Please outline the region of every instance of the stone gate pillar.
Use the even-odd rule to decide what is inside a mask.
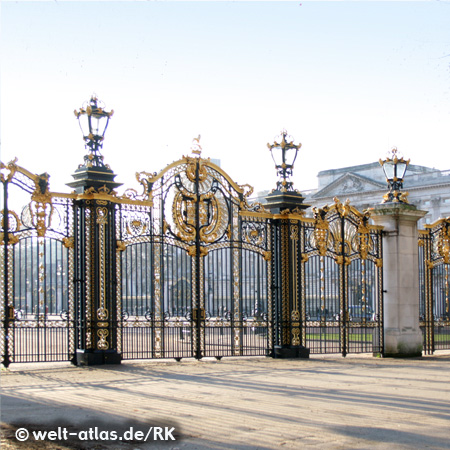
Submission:
[[[383,278],[384,300],[384,335],[385,349],[384,356],[402,357],[407,356],[418,356],[422,355],[423,340],[422,333],[419,327],[419,272],[418,249],[418,235],[417,222],[428,212],[419,210],[415,206],[404,203],[394,203],[390,202],[378,205],[371,210],[371,217],[377,225],[384,226],[383,241]]]

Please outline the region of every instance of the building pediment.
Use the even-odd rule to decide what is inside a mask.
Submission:
[[[331,197],[337,196],[337,197],[346,195],[378,190],[382,189],[386,189],[386,183],[382,183],[360,175],[352,173],[346,173],[313,195],[312,198]]]

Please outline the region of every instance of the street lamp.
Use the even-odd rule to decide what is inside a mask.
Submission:
[[[383,203],[409,203],[407,199],[408,192],[402,194],[401,190],[403,187],[403,182],[406,171],[409,164],[410,160],[405,161],[402,156],[397,155],[398,151],[395,147],[391,150],[391,154],[384,160],[379,160],[385,174],[389,188],[389,192],[383,196]]]
[[[85,102],[79,111],[75,110],[74,113],[78,120],[83,134],[83,138],[86,146],[89,150],[89,154],[84,157],[86,167],[100,166],[104,166],[103,161],[103,156],[100,155],[100,150],[103,145],[104,135],[111,117],[115,111],[108,112],[104,110],[104,104],[93,94],[89,102]]]
[[[103,145],[104,135],[114,111],[105,111],[103,102],[99,101],[94,93],[89,101],[85,102],[79,110],[75,110],[74,113],[78,121],[83,134],[83,138],[85,142],[85,148],[88,149],[88,154],[84,156],[84,164],[80,164],[73,175],[74,181],[66,184],[75,189],[77,193],[82,193],[90,189],[101,189],[105,192],[111,192],[122,184],[114,181],[115,175],[108,164],[104,164],[103,159],[105,158],[99,153]]]
[[[277,182],[277,191],[284,192],[294,191],[293,186],[293,182],[288,180],[291,175],[292,177],[294,164],[297,156],[298,151],[301,147],[301,144],[296,145],[293,143],[294,139],[288,135],[286,130],[282,130],[281,135],[276,137],[274,144],[266,144],[271,152],[275,165],[275,167],[280,178]],[[277,138],[279,141],[281,137],[281,142],[277,142]]]

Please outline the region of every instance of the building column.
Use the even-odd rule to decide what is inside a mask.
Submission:
[[[403,203],[386,203],[377,206],[371,210],[371,217],[376,225],[384,226],[383,241],[383,276],[384,298],[384,335],[385,349],[384,356],[393,357],[422,356],[423,338],[419,325],[419,272],[418,249],[418,235],[417,222],[426,215],[426,211],[418,210],[415,206]]]

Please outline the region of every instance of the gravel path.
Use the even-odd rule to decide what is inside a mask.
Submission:
[[[342,357],[313,357],[308,360],[286,360],[257,358],[206,360],[128,362],[118,366],[74,367],[67,364],[11,365],[9,370],[2,369],[2,448],[9,449],[229,449],[241,450],[260,449],[450,449],[449,427],[450,421],[450,352],[443,352],[435,356],[412,359],[382,359],[363,356]],[[69,440],[17,442],[14,435],[18,428],[49,431],[64,427],[71,433],[86,432],[90,429],[124,432],[130,429],[148,431],[150,426],[172,429],[177,441],[124,441],[80,440],[79,435]]]

